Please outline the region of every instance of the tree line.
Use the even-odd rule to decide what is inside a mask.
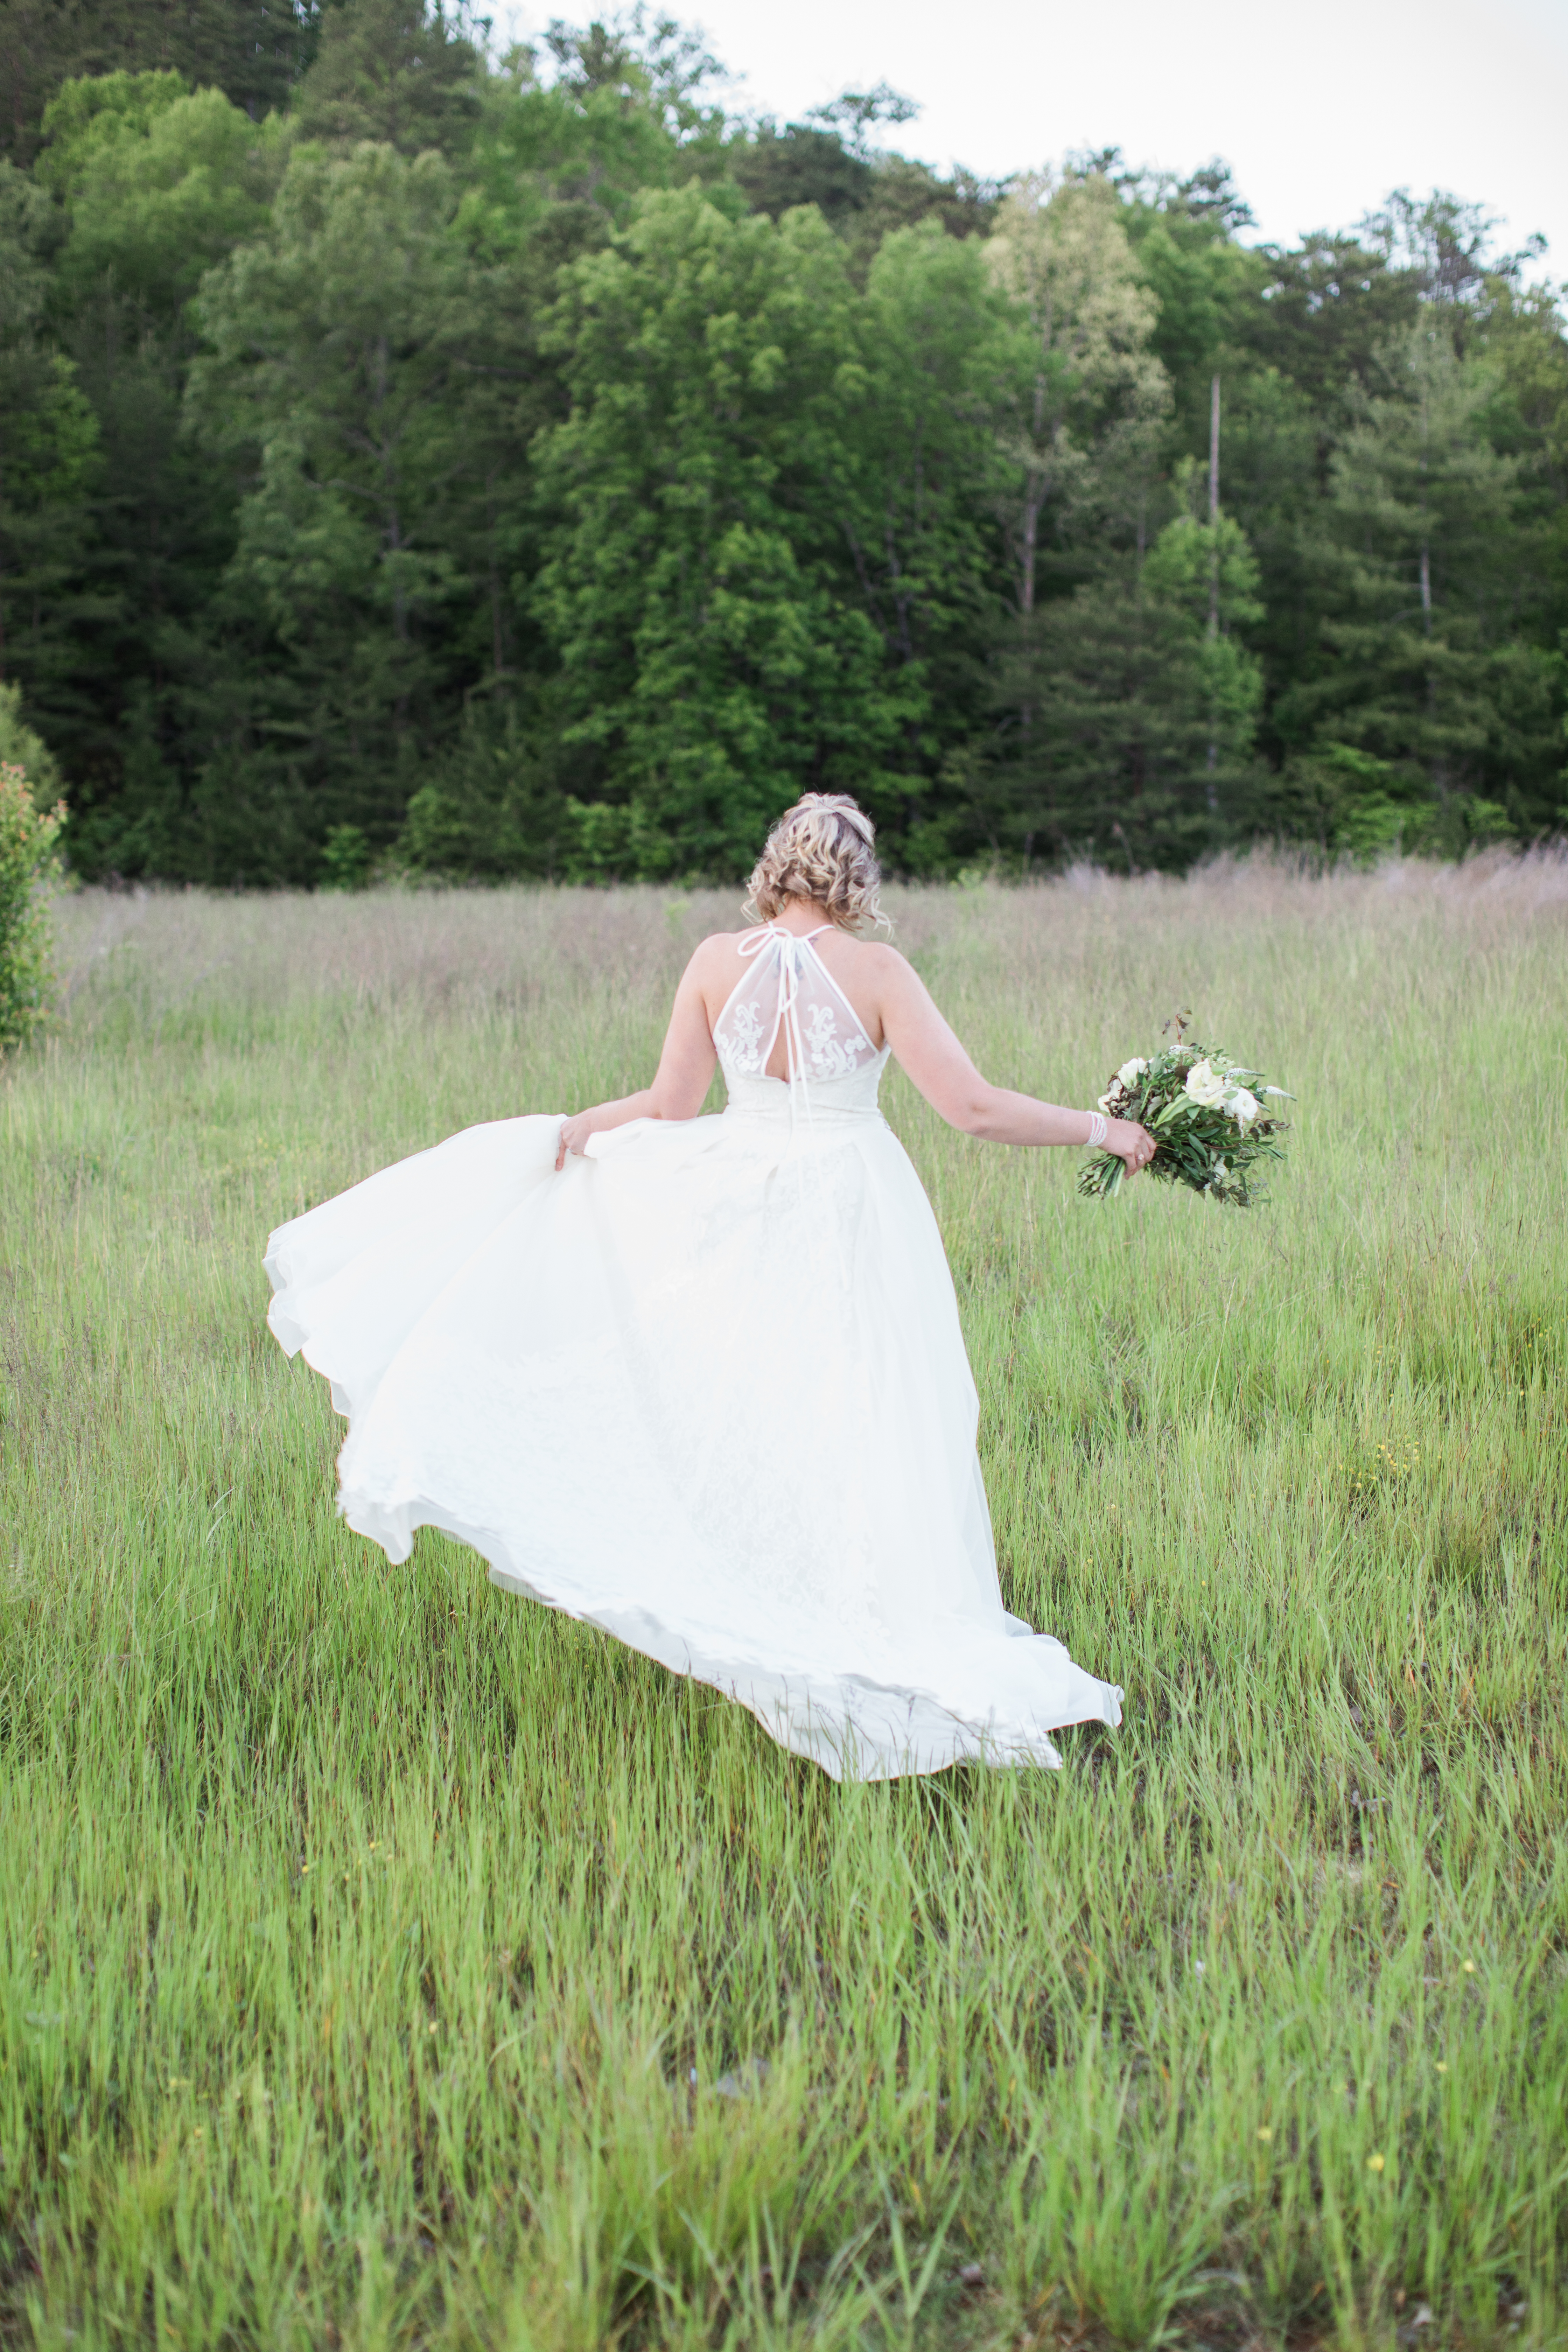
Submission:
[[[985,860],[1017,872],[1086,855],[1123,869],[1168,866],[1267,835],[1354,855],[1537,837],[1563,824],[1568,624],[1568,341],[1537,252],[1499,253],[1485,211],[1440,194],[1283,249],[1245,241],[1250,216],[1221,164],[1179,178],[1131,171],[1112,151],[994,187],[873,145],[911,110],[883,87],[784,125],[727,116],[700,40],[640,11],[495,56],[472,21],[400,0],[0,0],[0,758],[21,729],[70,803],[64,841],[76,871],[236,886],[353,881],[379,863],[440,876],[676,878],[742,871],[765,823],[803,788],[851,789],[875,813],[890,865],[921,877]]]

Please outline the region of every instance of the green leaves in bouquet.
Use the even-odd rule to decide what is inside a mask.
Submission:
[[[1259,1097],[1290,1099],[1281,1089],[1265,1087],[1262,1072],[1236,1066],[1221,1049],[1183,1038],[1178,1025],[1176,1045],[1150,1058],[1130,1081],[1123,1076],[1131,1063],[1112,1076],[1102,1102],[1112,1116],[1140,1123],[1155,1138],[1156,1149],[1145,1172],[1163,1181],[1177,1183],[1244,1209],[1268,1199],[1260,1163],[1286,1156],[1279,1139],[1289,1123],[1264,1108],[1243,1128],[1223,1102],[1203,1103],[1185,1091],[1190,1075],[1205,1064],[1230,1087],[1258,1090]],[[1076,1189],[1086,1197],[1114,1198],[1126,1178],[1125,1163],[1114,1154],[1100,1151],[1080,1168]]]

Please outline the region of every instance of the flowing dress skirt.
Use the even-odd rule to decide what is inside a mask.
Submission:
[[[821,1099],[803,1131],[778,1081],[753,1080],[721,1116],[611,1129],[556,1173],[559,1118],[530,1116],[476,1127],[381,1172],[276,1231],[268,1246],[272,1331],[325,1377],[350,1429],[339,1462],[342,1516],[400,1563],[423,1524],[475,1547],[497,1584],[582,1619],[747,1706],[777,1740],[839,1778],[933,1771],[961,1758],[1057,1765],[1050,1729],[1084,1719],[1118,1723],[1121,1695],[1003,1609],[975,1444],[977,1404],[940,1235],[918,1176],[875,1107],[876,1073],[842,1108]]]

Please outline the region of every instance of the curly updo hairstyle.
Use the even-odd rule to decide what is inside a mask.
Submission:
[[[822,904],[835,925],[847,929],[863,922],[890,928],[879,905],[880,870],[874,853],[875,830],[870,819],[847,794],[807,793],[773,824],[750,880],[746,911],[763,923],[773,920],[790,898],[805,898]]]

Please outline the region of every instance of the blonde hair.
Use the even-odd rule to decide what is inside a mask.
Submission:
[[[822,905],[836,926],[847,929],[862,921],[891,928],[879,903],[880,870],[874,853],[875,827],[850,795],[808,792],[774,824],[750,878],[745,911],[760,922],[772,922],[790,898],[806,898]]]

